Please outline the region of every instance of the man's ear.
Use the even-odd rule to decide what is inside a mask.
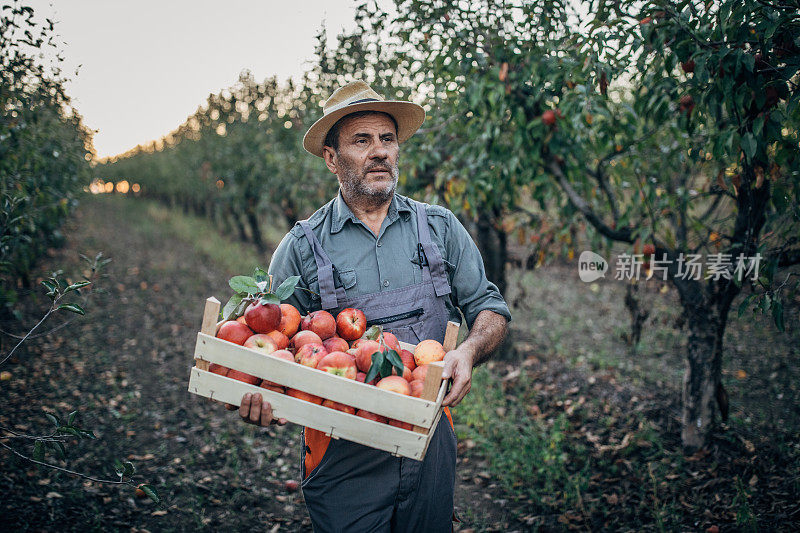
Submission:
[[[323,146],[323,157],[325,161],[327,167],[333,174],[337,174],[337,167],[336,154],[333,148],[329,146]]]

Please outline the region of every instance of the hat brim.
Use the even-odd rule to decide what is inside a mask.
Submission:
[[[303,147],[310,153],[319,157],[323,157],[323,148],[325,137],[332,126],[341,118],[352,113],[363,111],[374,111],[387,113],[393,117],[397,123],[397,134],[399,143],[406,141],[418,130],[425,120],[425,110],[417,104],[405,101],[372,101],[345,106],[332,112],[316,121],[305,134],[303,141]]]

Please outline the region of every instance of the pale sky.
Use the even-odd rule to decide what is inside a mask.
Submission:
[[[50,18],[56,22],[56,30],[63,40],[64,72],[72,79],[66,89],[87,126],[95,131],[94,142],[98,157],[111,156],[165,135],[177,127],[203,103],[208,96],[234,84],[243,68],[251,70],[258,82],[274,74],[283,82],[289,77],[299,77],[313,57],[316,33],[324,22],[328,32],[329,46],[334,46],[337,33],[354,28],[354,0],[312,0],[276,1],[141,0],[135,1],[109,0],[29,0],[24,3],[34,8],[36,19]]]

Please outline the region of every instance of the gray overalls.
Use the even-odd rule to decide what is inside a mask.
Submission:
[[[331,439],[320,462],[302,482],[302,489],[315,532],[333,532],[389,531],[396,532],[451,532],[452,524],[456,455],[456,438],[447,417],[442,415],[423,462],[394,455],[342,439]],[[344,289],[335,287],[332,263],[306,220],[299,222],[310,244],[316,260],[322,308],[335,315],[344,308],[358,308],[364,312],[369,324],[380,324],[402,341],[415,344],[424,339],[443,341],[449,314],[444,301],[451,292],[440,250],[431,240],[425,204],[413,201],[417,216],[420,262],[423,269],[422,283],[383,292],[347,297]]]

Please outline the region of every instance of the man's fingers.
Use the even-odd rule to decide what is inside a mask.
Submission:
[[[442,374],[442,379],[450,379],[453,373],[453,368],[455,365],[455,358],[449,358],[445,357],[443,369]]]
[[[249,416],[250,404],[252,393],[246,393],[243,397],[239,409],[239,414],[241,418],[246,420]]]
[[[273,418],[273,414],[271,406],[267,401],[264,401],[261,406],[261,415],[260,426],[266,426],[272,423]]]
[[[256,393],[251,398],[251,402],[249,414],[249,421],[254,424],[259,424],[261,418],[262,404],[262,398],[260,394]]]
[[[453,383],[449,392],[443,402],[444,406],[454,406],[458,404],[469,391],[471,386],[471,368],[462,368],[463,365],[458,365],[454,370]]]
[[[277,420],[277,425],[283,426],[284,425],[289,421],[285,418],[281,418]]]

